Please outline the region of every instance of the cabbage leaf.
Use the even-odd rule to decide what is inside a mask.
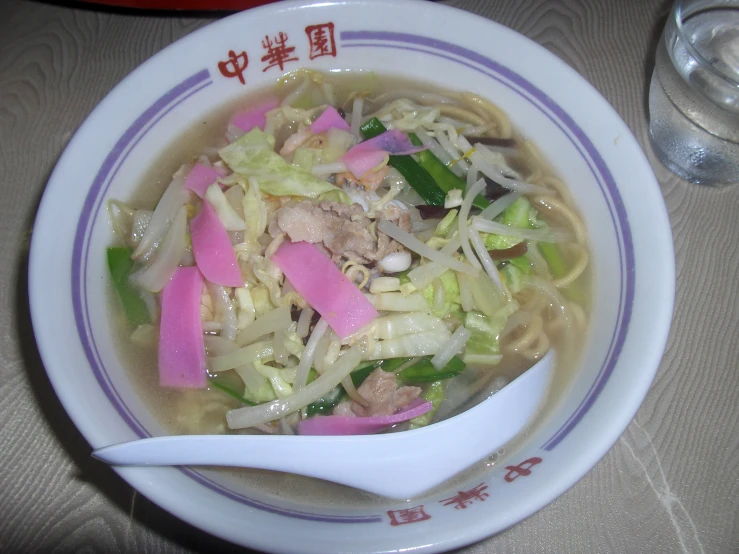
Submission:
[[[466,313],[465,328],[472,334],[466,344],[463,361],[468,364],[496,365],[501,359],[499,338],[509,316],[517,310],[518,306],[515,302],[509,301],[491,317],[480,312],[472,311]]]
[[[445,293],[445,300],[444,305],[441,310],[434,309],[434,287],[432,283],[422,290],[422,293],[429,305],[433,314],[442,319],[461,304],[459,286],[455,272],[451,270],[446,270],[439,278],[444,289]]]
[[[333,185],[326,181],[315,176],[298,166],[290,164],[274,150],[275,139],[256,127],[234,142],[219,150],[219,155],[233,171],[244,177],[257,178],[261,192],[277,196],[284,196],[295,195],[314,199],[327,192],[339,190]]]

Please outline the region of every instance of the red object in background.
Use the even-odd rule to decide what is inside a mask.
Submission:
[[[165,10],[204,11],[218,10],[221,11],[237,11],[274,2],[275,0],[82,0],[87,3],[134,9]]]

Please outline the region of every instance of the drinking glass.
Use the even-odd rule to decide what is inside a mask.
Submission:
[[[656,155],[665,166],[680,177],[692,182],[706,185],[721,186],[739,182],[739,0],[676,0],[657,49],[655,64],[649,91],[649,127],[650,141]]]

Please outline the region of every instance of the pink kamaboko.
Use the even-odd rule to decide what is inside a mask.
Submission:
[[[198,267],[208,281],[220,285],[232,287],[243,287],[244,283],[232,245],[227,232],[211,204],[207,200],[203,202],[202,210],[190,223],[191,236],[193,253]]]
[[[350,125],[343,119],[339,113],[333,106],[329,106],[324,111],[311,125],[311,131],[315,134],[321,133],[333,128],[348,132],[350,131]]]
[[[165,387],[186,388],[205,388],[207,380],[206,358],[200,310],[201,298],[204,282],[203,276],[197,267],[178,267],[163,290],[161,298],[161,316],[158,358],[160,385]]]
[[[279,106],[279,100],[276,98],[272,98],[257,106],[244,112],[237,113],[231,120],[229,124],[236,126],[246,133],[256,127],[263,130],[266,124],[266,113]]]
[[[320,314],[339,337],[343,339],[369,323],[377,317],[378,313],[353,282],[344,275],[329,258],[314,245],[306,242],[287,242],[282,244],[271,259],[283,272],[289,281],[310,306]]]
[[[211,184],[215,183],[219,176],[216,170],[201,163],[196,163],[186,176],[184,184],[184,188],[193,191],[199,198],[204,198],[206,191]]]
[[[372,434],[388,428],[394,425],[422,415],[433,409],[433,402],[416,399],[405,408],[391,415],[383,416],[354,417],[350,416],[315,416],[302,421],[298,425],[299,433],[303,435],[349,435]]]

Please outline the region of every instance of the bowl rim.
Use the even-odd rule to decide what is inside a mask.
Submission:
[[[550,487],[549,494],[519,513],[511,517],[511,525],[530,515],[559,496],[584,476],[611,447],[631,420],[646,394],[658,367],[666,342],[672,314],[672,299],[674,295],[674,258],[670,233],[669,244],[665,243],[666,257],[672,260],[672,264],[667,266],[662,277],[670,301],[662,306],[656,333],[655,342],[652,346],[650,360],[644,365],[652,369],[641,383],[641,390],[630,396],[630,402],[611,423],[611,433],[605,433],[598,445],[593,447],[587,461],[582,456],[580,465],[571,467],[567,477],[559,479],[559,487]],[[176,48],[184,41],[196,41],[201,35],[214,32],[218,27],[235,18],[249,17],[258,12],[272,12],[316,5],[313,1],[289,1],[253,9],[230,16],[194,32],[166,48],[139,67],[115,87],[114,91],[131,81],[144,67],[156,62],[166,52]],[[534,45],[546,54],[548,60],[556,65],[580,86],[602,101],[608,117],[614,118],[623,125],[624,139],[637,143],[617,114],[588,82],[563,62],[525,37],[514,33],[521,39]],[[40,239],[34,234],[32,242],[29,275],[32,314],[35,328],[42,309],[36,301],[41,263],[38,257]],[[670,229],[660,192],[650,166],[639,148],[641,158],[634,162],[641,166],[647,181],[645,191],[660,205],[662,231]],[[64,152],[49,180],[49,185],[40,205],[38,223],[45,221],[43,215],[51,209],[47,193],[62,177],[63,162],[77,149],[78,131]],[[429,5],[424,1],[405,0],[405,4],[423,5],[425,9],[431,9],[459,17],[481,20],[495,29],[507,29],[495,23],[447,6]],[[465,545],[490,535],[489,531],[480,528],[476,534],[467,533],[451,542],[440,542],[433,546],[446,548]],[[45,367],[55,367],[56,361],[45,335],[36,337]],[[170,494],[165,491],[160,493],[146,493],[156,502],[178,516],[176,502],[169,498]],[[77,421],[73,411],[65,404],[65,408],[75,424],[92,445],[96,441],[90,439],[98,433],[93,431],[87,421]],[[119,471],[120,474],[140,491],[147,479],[132,471]],[[109,94],[88,117],[80,130],[101,110],[108,109]],[[62,399],[62,385],[57,381],[54,369],[47,371],[57,393]],[[366,2],[340,1],[323,3],[333,7],[359,5]],[[273,548],[273,543],[258,546]]]

